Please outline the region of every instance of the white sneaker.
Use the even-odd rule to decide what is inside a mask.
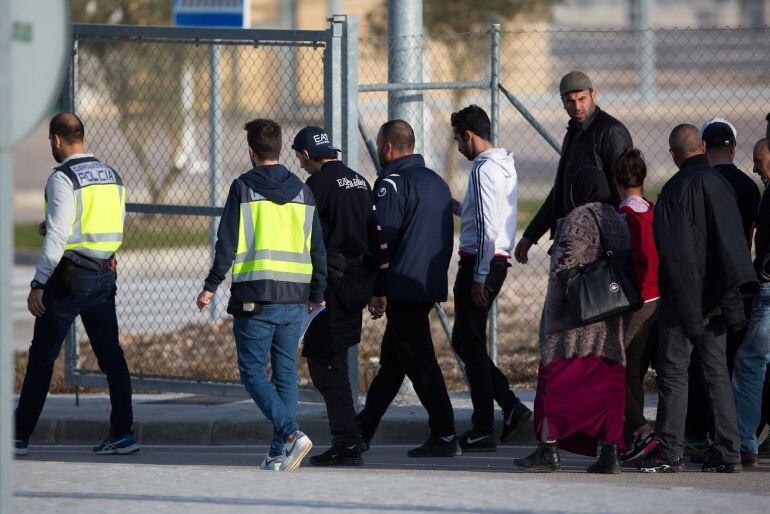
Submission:
[[[281,471],[281,466],[284,462],[284,458],[283,454],[271,457],[268,453],[263,461],[260,466],[260,470],[277,471]]]
[[[295,471],[300,465],[302,460],[312,448],[312,442],[302,431],[294,431],[289,437],[284,445],[282,454],[283,456],[283,463],[279,471]]]

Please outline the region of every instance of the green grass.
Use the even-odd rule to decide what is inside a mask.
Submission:
[[[123,244],[120,250],[140,250],[164,248],[178,248],[204,246],[209,245],[209,227],[195,226],[169,226],[165,228],[149,223],[144,227],[134,227],[126,230]],[[41,250],[43,239],[37,232],[37,223],[17,223],[14,230],[14,245],[17,250]]]

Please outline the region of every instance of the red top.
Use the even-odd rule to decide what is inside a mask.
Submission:
[[[660,297],[658,285],[658,254],[655,246],[653,234],[653,226],[654,204],[645,198],[650,207],[646,212],[637,212],[629,206],[620,207],[619,212],[625,215],[630,234],[630,241],[634,266],[642,298],[646,301]]]

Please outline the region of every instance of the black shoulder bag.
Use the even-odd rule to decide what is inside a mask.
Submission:
[[[595,261],[557,272],[557,276],[566,290],[566,303],[571,314],[583,324],[594,323],[625,312],[638,310],[644,304],[635,276],[630,250],[607,251],[601,228],[594,212],[588,209],[596,223],[600,238],[601,254]]]

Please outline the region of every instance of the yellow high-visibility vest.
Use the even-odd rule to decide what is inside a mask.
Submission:
[[[125,214],[125,190],[122,180],[116,171],[91,156],[71,160],[55,168],[56,172],[64,172],[72,181],[75,207],[75,212],[64,252],[73,252],[93,259],[108,259],[120,248],[123,238],[123,226]],[[46,212],[48,204],[46,197]]]
[[[232,269],[233,283],[263,280],[269,280],[307,284],[311,282],[313,267],[311,261],[310,250],[315,207],[306,200],[304,189],[293,200],[285,204],[276,204],[245,186],[240,207],[238,244],[234,263]]]

